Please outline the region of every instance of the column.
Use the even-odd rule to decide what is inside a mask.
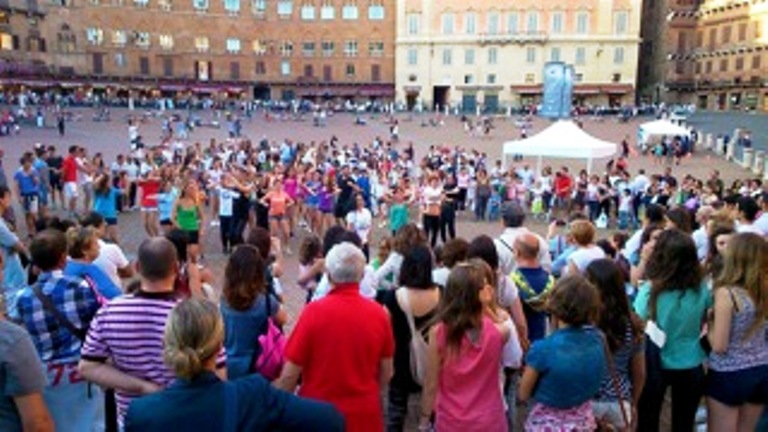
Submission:
[[[753,164],[751,168],[753,174],[760,174],[761,170],[764,165],[765,155],[765,151],[761,150],[755,151]]]
[[[748,170],[751,169],[753,161],[753,150],[750,148],[747,148],[743,149],[743,156],[741,164],[743,168]]]

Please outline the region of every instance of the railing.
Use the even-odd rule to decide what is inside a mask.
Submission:
[[[496,33],[492,34],[488,33],[480,33],[479,35],[481,44],[501,44],[516,43],[520,44],[531,43],[545,43],[548,39],[548,33],[541,31],[529,31],[525,32],[505,33]]]

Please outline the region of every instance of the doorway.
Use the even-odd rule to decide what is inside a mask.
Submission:
[[[406,95],[406,107],[408,111],[412,111],[415,107],[419,96],[419,92],[408,92]]]
[[[433,86],[433,109],[436,110],[444,109],[449,99],[449,94],[450,86]]]
[[[271,91],[268,85],[255,85],[253,91],[254,99],[257,100],[266,101],[271,100]]]

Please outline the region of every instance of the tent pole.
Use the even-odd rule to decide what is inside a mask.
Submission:
[[[591,175],[592,163],[592,159],[590,156],[588,159],[587,171],[588,175]]]
[[[537,163],[535,177],[537,177],[541,176],[542,168],[542,162],[543,160],[542,155],[538,155],[537,158]]]

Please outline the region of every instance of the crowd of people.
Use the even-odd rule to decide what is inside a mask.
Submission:
[[[671,388],[671,430],[693,430],[698,413],[706,411],[709,431],[755,431],[768,398],[768,350],[765,319],[768,312],[768,191],[755,179],[726,186],[715,170],[709,178],[675,177],[673,165],[656,174],[630,173],[628,154],[613,159],[603,175],[571,174],[567,167],[535,171],[523,161],[508,169],[484,153],[459,147],[431,146],[418,158],[412,143],[376,139],[369,145],[341,143],[337,138],[307,143],[237,138],[192,145],[171,135],[163,145],[149,147],[137,141],[138,132],[132,123],[128,134],[134,148],[111,163],[81,146],[71,146],[63,157],[55,146],[37,145],[24,155],[10,180],[0,175],[0,233],[5,321],[0,320],[0,430],[111,430],[144,431],[196,428],[207,430],[405,430],[510,430],[520,418],[529,431],[659,430],[664,394]],[[138,209],[146,236],[130,263],[121,245],[120,219]],[[503,230],[487,224],[489,234],[464,239],[455,228],[457,218],[501,220]],[[295,286],[307,292],[300,316],[290,318],[284,295]],[[220,288],[204,257],[221,251],[227,257]],[[209,230],[218,233],[220,251],[205,246]],[[545,236],[529,230],[531,219],[549,227]],[[293,255],[300,265],[297,275],[284,271]],[[23,226],[14,216],[14,199],[23,214]]]

